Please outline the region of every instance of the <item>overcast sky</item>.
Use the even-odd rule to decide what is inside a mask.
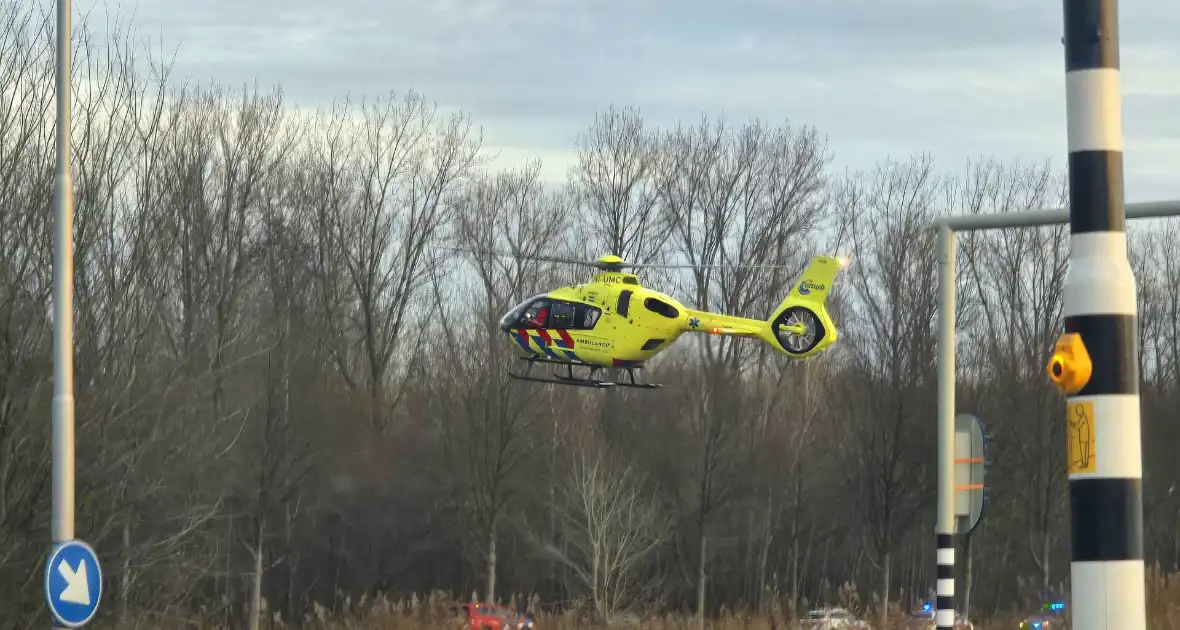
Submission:
[[[574,139],[598,110],[612,104],[637,106],[655,125],[697,119],[702,112],[812,124],[828,136],[839,166],[864,167],[885,156],[930,150],[945,168],[958,168],[974,156],[1066,160],[1061,0],[106,0],[97,10],[131,15],[140,32],[178,49],[177,71],[194,79],[282,85],[289,100],[313,108],[347,92],[357,96],[414,88],[445,107],[463,107],[485,130],[487,141],[508,160],[544,159],[547,176],[560,179],[571,162]],[[1170,0],[1121,3],[1121,25],[1128,201],[1180,197],[1180,3]],[[96,5],[94,0],[75,0],[79,14]]]

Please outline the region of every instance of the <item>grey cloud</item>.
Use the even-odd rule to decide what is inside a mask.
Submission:
[[[178,70],[185,75],[231,83],[281,83],[289,98],[303,105],[323,104],[346,92],[361,96],[413,87],[444,105],[464,108],[487,129],[489,142],[522,156],[530,150],[558,161],[597,110],[610,104],[636,104],[658,125],[696,119],[702,111],[813,124],[829,136],[841,164],[865,165],[887,154],[927,150],[951,164],[982,154],[1064,161],[1064,84],[1061,43],[1061,4],[1020,0],[794,0],[452,0],[416,1],[304,0],[138,0],[136,23],[148,34],[162,33],[166,44],[180,46]],[[1180,105],[1180,47],[1172,35],[1180,29],[1180,4],[1123,2],[1121,9],[1128,178],[1133,197],[1179,194],[1159,164],[1180,164],[1174,113]]]

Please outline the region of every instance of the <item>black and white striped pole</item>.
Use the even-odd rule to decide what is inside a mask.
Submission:
[[[948,225],[942,224],[939,229],[939,375],[938,404],[938,499],[936,534],[936,584],[933,611],[937,630],[953,630],[955,623],[955,555],[957,534],[970,534],[980,522],[984,504],[984,433],[979,418],[970,414],[954,415],[955,325],[955,236]]]
[[[937,630],[953,630],[955,613],[954,596],[954,587],[955,539],[954,534],[948,534],[940,532],[937,535],[937,570],[935,620]]]
[[[1117,0],[1063,0],[1068,135],[1071,259],[1064,285],[1065,332],[1057,343],[1048,369],[1051,379],[1067,396],[1067,418],[1071,543],[1071,614],[1075,630],[1146,630],[1143,549],[1142,459],[1137,338],[1136,282],[1126,253]]]
[[[955,516],[954,493],[954,465],[955,443],[954,421],[955,395],[955,300],[956,236],[948,225],[940,224],[938,234],[939,258],[939,349],[938,364],[939,376],[938,399],[938,498],[936,533],[936,599],[934,608],[936,625],[939,630],[953,629],[954,613]]]

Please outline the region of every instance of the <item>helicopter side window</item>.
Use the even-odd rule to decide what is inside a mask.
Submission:
[[[574,309],[573,305],[566,303],[553,303],[551,309],[550,315],[549,328],[560,329],[568,329],[573,327],[574,319]]]
[[[554,329],[579,330],[588,330],[593,328],[601,314],[601,310],[596,307],[585,304],[553,301],[549,305],[550,310],[548,323],[546,327]]]
[[[644,302],[644,306],[650,311],[658,314],[670,319],[674,319],[679,317],[679,311],[673,306],[661,300],[654,298],[647,298]]]
[[[592,306],[582,304],[577,306],[577,314],[575,321],[577,328],[587,330],[593,329],[598,320],[601,315],[601,310]]]
[[[548,322],[550,302],[543,293],[531,297],[519,303],[508,312],[503,315],[499,322],[501,329],[537,328],[544,327]]]
[[[551,324],[550,304],[544,300],[536,300],[525,311],[522,318],[522,325],[534,328],[545,328]]]
[[[617,311],[620,316],[627,317],[628,315],[630,300],[633,292],[629,290],[620,291],[617,307]]]

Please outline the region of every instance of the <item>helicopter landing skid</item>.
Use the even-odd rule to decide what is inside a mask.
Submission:
[[[624,371],[627,375],[627,380],[605,380],[596,378],[596,374],[610,369],[602,366],[579,362],[559,361],[538,357],[518,357],[519,360],[525,362],[527,366],[523,374],[518,374],[509,369],[507,374],[514,379],[534,382],[585,387],[602,389],[616,387],[651,389],[661,388],[662,384],[647,383],[636,377],[636,370],[642,371],[642,366],[622,367],[617,368],[621,376]],[[538,377],[531,374],[534,364],[548,364],[555,367],[549,377]],[[584,367],[589,369],[589,376],[585,378],[574,375],[574,367]],[[559,372],[564,367],[565,375]]]

